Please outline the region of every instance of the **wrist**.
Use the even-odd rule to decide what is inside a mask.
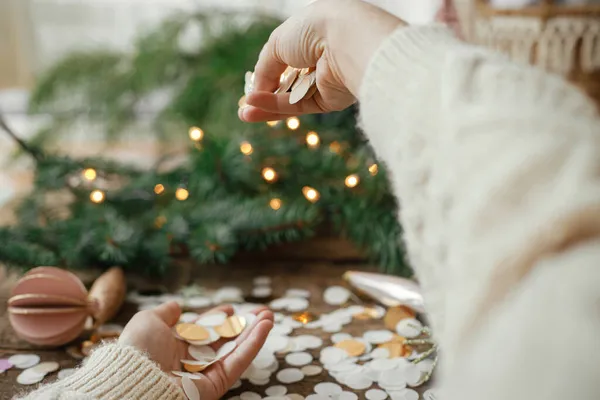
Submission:
[[[355,97],[358,97],[361,84],[369,62],[383,41],[393,33],[398,28],[406,25],[402,20],[377,7],[362,1],[345,1],[329,1],[329,6],[333,8],[330,12],[324,13],[326,21],[322,23],[323,34],[329,58],[333,64],[331,68],[337,76]]]

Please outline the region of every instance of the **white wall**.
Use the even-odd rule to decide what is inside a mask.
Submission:
[[[181,10],[201,10],[215,8],[233,10],[257,10],[287,16],[312,0],[20,0],[30,2],[30,8],[37,69],[48,65],[72,49],[99,46],[109,46],[114,48],[127,49],[131,44],[133,39],[140,30],[156,24],[170,13]],[[422,23],[431,20],[436,5],[441,0],[367,0],[399,16],[412,23]]]

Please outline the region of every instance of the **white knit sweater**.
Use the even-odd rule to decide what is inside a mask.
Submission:
[[[410,259],[423,286],[432,325],[441,347],[441,374],[442,400],[595,400],[600,398],[600,246],[600,122],[593,105],[577,90],[559,78],[525,66],[515,64],[498,55],[460,42],[442,27],[402,27],[383,44],[371,62],[360,93],[362,125],[378,155],[391,171],[393,188],[400,200],[400,215]],[[134,398],[141,392],[144,399],[181,398],[182,392],[168,383],[165,375],[133,351],[124,352],[122,362],[115,364],[119,348],[107,347],[55,393],[82,393],[104,400],[119,392],[120,398]],[[159,382],[163,398],[148,386]],[[98,374],[104,362],[109,373]]]
[[[527,66],[516,64],[496,54],[457,41],[442,27],[399,28],[381,47],[369,66],[361,91],[362,125],[379,157],[391,171],[393,188],[400,201],[400,216],[410,260],[423,287],[433,327],[441,346],[443,400],[576,400],[600,399],[600,236],[600,123],[595,107],[584,95],[561,79]]]

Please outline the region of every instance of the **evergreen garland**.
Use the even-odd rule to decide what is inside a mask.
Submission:
[[[327,115],[303,116],[298,129],[291,129],[298,120],[282,121],[275,125],[242,123],[237,117],[237,105],[244,83],[244,72],[253,68],[256,56],[278,21],[258,16],[243,29],[238,20],[223,29],[223,22],[236,20],[236,14],[177,16],[168,20],[157,29],[140,38],[133,54],[102,51],[71,54],[48,71],[41,79],[31,98],[31,111],[51,113],[54,118],[33,140],[25,144],[3,121],[0,125],[36,161],[34,190],[20,206],[16,226],[0,228],[0,262],[27,268],[39,265],[56,265],[70,268],[107,267],[117,264],[142,274],[165,273],[174,256],[189,256],[201,263],[224,263],[241,250],[263,249],[283,242],[298,241],[313,235],[321,224],[330,224],[338,234],[348,237],[389,272],[410,276],[400,245],[401,230],[396,221],[396,202],[389,190],[385,170],[379,166],[356,127],[355,109]],[[152,114],[152,125],[145,133],[152,132],[167,140],[180,140],[185,135],[188,148],[186,161],[170,168],[164,167],[172,161],[168,155],[147,171],[99,158],[75,159],[48,152],[49,139],[65,132],[65,128],[80,118],[101,124],[110,140],[130,128],[148,96],[160,90],[169,90],[171,101],[161,112]],[[181,53],[178,43],[182,32],[194,23],[206,33],[202,47],[197,54]]]

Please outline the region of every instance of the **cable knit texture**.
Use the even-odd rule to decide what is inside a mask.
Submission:
[[[408,256],[423,287],[431,322],[441,347],[441,387],[443,400],[531,400],[597,399],[600,394],[600,381],[594,376],[600,367],[600,229],[600,126],[595,106],[578,90],[560,78],[528,66],[513,63],[502,56],[458,41],[443,26],[401,28],[384,42],[370,64],[361,89],[361,124],[380,159],[387,164],[395,193],[399,198]]]
[[[144,355],[132,347],[110,344],[97,349],[77,372],[69,377],[52,384],[43,387],[23,398],[22,400],[115,400],[137,399],[152,400],[156,399],[173,400],[187,400],[181,388],[171,379],[153,362]]]

